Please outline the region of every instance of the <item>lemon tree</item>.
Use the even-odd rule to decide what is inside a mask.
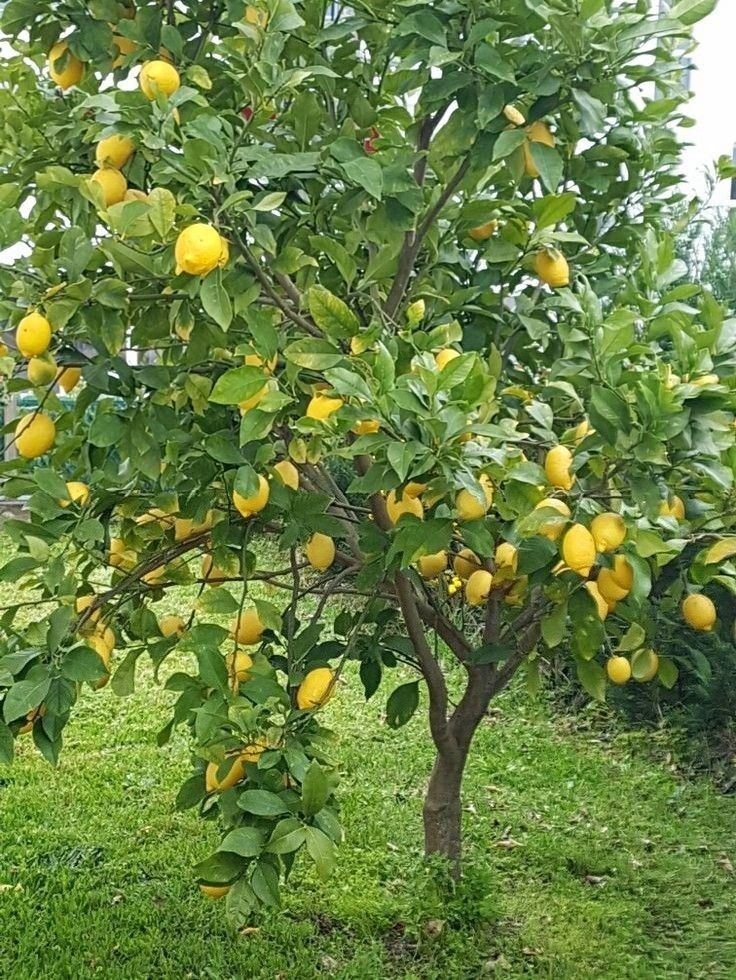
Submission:
[[[195,882],[240,922],[261,903],[276,904],[281,882],[301,851],[328,875],[342,834],[337,807],[339,742],[324,726],[322,708],[340,695],[341,673],[355,661],[367,697],[386,697],[386,722],[400,727],[424,704],[436,756],[423,807],[426,850],[461,870],[460,785],[475,731],[492,701],[520,671],[534,691],[552,651],[565,651],[589,695],[604,699],[608,684],[675,684],[681,667],[657,641],[664,629],[726,630],[718,599],[736,588],[734,513],[736,328],[709,290],[686,280],[669,220],[684,209],[675,125],[686,113],[679,59],[693,23],[715,4],[682,0],[661,17],[642,0],[546,0],[333,7],[308,0],[161,2],[9,0],[1,24],[15,51],[1,68],[0,248],[15,248],[16,261],[0,268],[1,310],[15,339],[0,359],[10,394],[35,391],[39,408],[6,425],[6,443],[18,451],[0,466],[3,494],[26,500],[30,520],[6,523],[17,552],[0,569],[19,591],[0,619],[0,758],[8,763],[21,737],[55,763],[76,703],[108,684],[119,697],[130,693],[142,658],[159,670],[176,653],[166,684],[177,700],[158,740],[182,727],[193,751],[177,802],[219,822],[222,843],[194,870]],[[160,612],[167,591],[188,584],[198,595],[186,618]]]

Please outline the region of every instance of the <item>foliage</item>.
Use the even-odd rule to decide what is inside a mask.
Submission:
[[[40,468],[21,460],[2,464],[3,492],[28,497],[31,522],[7,525],[19,553],[0,569],[0,578],[36,589],[53,611],[28,625],[13,603],[2,618],[0,754],[10,760],[15,739],[25,731],[48,760],[57,761],[65,726],[85,686],[129,694],[143,654],[158,668],[176,650],[192,655],[192,665],[167,679],[178,698],[161,743],[181,724],[190,733],[194,763],[177,801],[219,821],[223,842],[195,871],[202,884],[229,886],[227,909],[240,922],[260,903],[273,904],[299,850],[326,876],[342,833],[336,811],[337,767],[317,709],[335,686],[314,697],[313,670],[357,661],[368,698],[399,663],[417,672],[388,696],[389,722],[399,727],[417,710],[422,680],[438,759],[425,813],[429,848],[459,860],[459,779],[473,735],[490,702],[523,666],[534,689],[539,659],[569,636],[579,680],[593,697],[605,697],[607,652],[630,654],[634,676],[675,683],[675,664],[652,653],[686,590],[733,589],[734,324],[707,288],[687,283],[662,217],[682,202],[674,124],[683,114],[678,58],[692,23],[713,4],[684,0],[659,19],[639,0],[486,4],[333,9],[307,1],[150,3],[10,0],[1,21],[19,53],[2,67],[2,247],[23,241],[25,256],[0,273],[1,311],[16,326],[33,309],[50,321],[56,363],[81,368],[83,380],[72,408],[64,408],[53,383],[38,393],[57,435]],[[422,579],[416,561],[470,547],[483,567],[464,604],[452,578]],[[185,622],[165,636],[155,610],[167,589],[196,581],[200,592]],[[107,168],[91,182],[95,144],[115,133],[133,140],[123,178]],[[181,87],[144,93],[126,84],[141,63],[155,60],[162,79],[181,73]],[[586,527],[610,510],[625,532],[614,549],[599,547]],[[467,687],[451,712],[440,640],[464,669]],[[56,90],[40,64],[61,34],[68,47],[51,60],[57,79],[83,64],[80,84]],[[302,557],[315,532],[336,542],[334,562],[316,571]],[[244,613],[255,632],[241,658],[220,617]],[[455,829],[432,826],[434,806],[455,779]],[[32,387],[15,351],[2,361],[16,393]],[[330,473],[332,459],[354,470],[345,494]],[[333,623],[324,610],[339,594],[353,598]],[[270,562],[259,535],[273,534],[280,557]],[[36,457],[50,428],[45,431],[22,451]],[[540,502],[566,499],[567,517]],[[238,582],[235,595],[212,580]],[[85,485],[73,500],[68,479]],[[267,581],[268,600],[252,590]]]

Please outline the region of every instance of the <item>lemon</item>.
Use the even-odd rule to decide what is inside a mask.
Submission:
[[[256,609],[250,609],[240,613],[233,622],[231,629],[231,636],[240,644],[248,646],[258,644],[265,628]]]
[[[141,579],[144,583],[153,587],[159,583],[164,576],[166,571],[166,565],[160,565],[145,573]]]
[[[562,540],[561,554],[566,566],[583,577],[587,577],[591,570],[596,558],[596,551],[595,542],[589,530],[580,524],[574,524],[565,534]]]
[[[144,95],[150,100],[154,99],[159,92],[168,97],[177,91],[180,86],[180,75],[174,66],[163,60],[153,60],[146,63],[141,70],[139,78],[139,85]]]
[[[96,597],[94,594],[85,594],[77,597],[75,601],[75,611],[79,616],[92,604]],[[96,608],[87,618],[84,623],[82,629],[85,630],[92,629],[94,625],[101,618],[101,608]]]
[[[426,580],[436,579],[448,566],[448,556],[445,550],[433,554],[421,556],[416,562],[420,575]]]
[[[504,596],[504,603],[510,606],[519,606],[523,604],[523,598],[528,586],[528,576],[524,575],[517,579],[512,586]]]
[[[264,10],[259,10],[256,6],[248,5],[245,11],[245,21],[250,24],[261,28],[265,28],[268,22],[268,13]]]
[[[49,321],[39,313],[33,312],[25,316],[18,324],[15,338],[18,349],[23,356],[29,358],[44,354],[48,349],[51,339],[51,327]]]
[[[112,168],[120,171],[132,156],[135,151],[135,145],[132,140],[119,134],[114,134],[101,140],[97,145],[95,153],[95,162],[99,168]]]
[[[537,252],[534,261],[535,271],[542,282],[553,288],[559,288],[569,285],[570,279],[570,272],[568,262],[559,250],[552,248],[548,248]]]
[[[77,367],[68,367],[62,369],[58,377],[58,383],[67,395],[76,387],[81,377],[81,369]]]
[[[522,113],[517,108],[510,104],[507,104],[503,109],[503,113],[508,121],[517,126],[522,126],[525,124],[526,120]]]
[[[31,358],[28,363],[27,374],[29,380],[35,386],[45,386],[50,384],[56,379],[58,368],[53,358],[49,356],[45,358],[37,357]]]
[[[468,231],[468,236],[474,241],[478,243],[482,243],[492,236],[498,226],[498,221],[494,220],[489,220],[489,221],[473,228]]]
[[[516,573],[518,564],[518,550],[513,544],[506,542],[502,542],[496,547],[494,558],[496,570],[506,572],[512,575]]]
[[[316,570],[324,572],[334,563],[336,550],[334,542],[331,537],[316,531],[310,538],[305,548],[305,554],[310,565]]]
[[[268,502],[270,494],[270,488],[268,482],[263,476],[259,475],[259,490],[252,496],[247,498],[240,495],[237,491],[233,491],[232,498],[233,504],[243,518],[248,518],[264,509]]]
[[[108,656],[111,656],[114,650],[116,641],[114,631],[109,627],[103,626],[100,624],[95,628],[94,633],[102,642],[108,653]]]
[[[469,605],[474,606],[478,606],[483,604],[488,600],[493,584],[493,577],[491,573],[483,568],[472,573],[468,579],[465,586],[465,596]]]
[[[590,529],[596,544],[597,551],[603,553],[612,552],[622,544],[626,536],[626,527],[622,517],[618,513],[608,512],[596,516],[591,523]]]
[[[615,603],[624,599],[628,596],[630,589],[622,586],[617,582],[612,569],[602,568],[597,579],[597,586],[601,594],[606,601],[610,603]]]
[[[424,508],[422,502],[416,497],[409,496],[405,492],[400,499],[397,500],[396,491],[392,490],[388,495],[386,501],[386,510],[391,524],[395,526],[404,515],[409,514],[413,515],[423,521],[424,513]]]
[[[277,365],[278,359],[278,355],[276,354],[266,362],[261,356],[256,353],[252,353],[244,356],[244,362],[245,366],[258,367],[269,373],[273,373]]]
[[[240,755],[241,760],[248,763],[257,764],[264,751],[269,747],[268,742],[263,738],[259,738],[255,742],[245,746]]]
[[[266,383],[251,397],[240,402],[239,402],[238,406],[241,412],[244,413],[251,409],[256,407],[263,399],[268,391],[268,384]]]
[[[132,549],[127,547],[124,541],[121,538],[113,537],[110,540],[108,561],[111,566],[120,568],[126,571],[131,570],[137,562],[137,553]]]
[[[127,190],[127,181],[123,174],[119,171],[115,169],[106,168],[104,169],[99,169],[91,176],[90,180],[98,185],[102,190],[103,201],[106,207],[122,202]]]
[[[428,484],[414,481],[410,481],[404,488],[404,496],[408,496],[414,498],[420,497],[428,488]]]
[[[626,657],[620,656],[613,656],[608,659],[606,663],[606,672],[609,679],[612,683],[619,685],[625,684],[631,677],[632,672],[630,662]]]
[[[610,610],[609,605],[605,598],[600,592],[596,583],[590,581],[585,583],[585,587],[594,601],[599,618],[604,622]]]
[[[317,420],[323,421],[327,419],[336,412],[343,406],[344,402],[342,398],[334,398],[321,394],[315,394],[309,402],[306,412],[306,417]]]
[[[461,353],[452,348],[446,348],[439,351],[435,356],[435,361],[437,368],[441,371],[452,361],[460,356]]]
[[[58,502],[62,508],[66,508],[72,503],[76,504],[81,507],[85,506],[89,500],[90,495],[88,486],[85,483],[77,481],[66,482],[68,499],[60,499]]]
[[[166,615],[159,618],[158,623],[158,627],[160,632],[164,637],[169,638],[173,636],[181,636],[186,630],[186,625],[182,617],[175,615]]]
[[[479,501],[476,496],[466,489],[460,490],[455,499],[455,507],[460,519],[469,521],[482,519],[486,514],[492,504],[494,493],[494,489],[489,477],[485,474],[481,474],[479,480],[484,496],[484,502]]]
[[[48,415],[39,412],[22,417],[15,427],[15,446],[20,456],[26,459],[32,459],[42,456],[52,448],[55,439],[56,429],[53,421]]]
[[[667,501],[663,501],[660,506],[659,513],[660,516],[673,518],[678,521],[685,520],[685,506],[682,498],[677,495],[673,495],[671,499]]]
[[[197,276],[204,276],[218,267],[222,251],[222,239],[217,230],[212,226],[205,223],[196,223],[189,226],[179,234],[175,246],[176,274],[184,273]]]
[[[573,455],[566,446],[557,445],[548,452],[545,459],[544,470],[551,485],[569,492],[575,481],[575,477],[569,472],[573,462]]]
[[[620,587],[630,591],[633,585],[634,577],[633,568],[624,555],[616,555],[613,560],[613,568],[611,571],[615,581]]]
[[[691,594],[684,598],[681,607],[682,614],[686,623],[693,629],[706,632],[711,631],[716,621],[717,615],[715,605],[707,596],[700,594]]]
[[[112,68],[118,68],[122,66],[126,57],[136,52],[138,48],[138,44],[133,40],[121,35],[114,34],[112,38],[113,45],[118,49],[118,55],[114,58]]]
[[[77,84],[83,76],[84,67],[82,62],[68,50],[68,46],[64,41],[59,41],[49,50],[47,61],[50,77],[61,89],[65,90]],[[63,58],[63,66],[57,64]]]
[[[325,705],[334,692],[335,682],[333,671],[326,667],[311,669],[297,689],[297,706],[303,710],[315,710]]]
[[[467,580],[475,571],[479,570],[481,566],[480,559],[471,549],[463,548],[455,557],[453,561],[453,569],[456,575],[462,580]]]
[[[380,429],[380,422],[377,420],[364,420],[357,422],[353,428],[354,433],[359,436],[363,436],[377,433]]]
[[[213,900],[217,900],[222,898],[227,895],[231,887],[230,885],[218,886],[200,884],[199,887],[202,893],[207,897]]]
[[[232,756],[227,759],[221,765],[215,762],[210,762],[206,768],[205,781],[207,792],[223,792],[233,787],[246,778],[245,761],[239,756]]]
[[[226,657],[226,662],[230,676],[235,678],[238,683],[245,682],[250,679],[251,674],[250,671],[253,665],[252,657],[246,651],[238,650],[228,654]]]
[[[533,178],[539,177],[540,173],[532,155],[530,143],[538,142],[550,147],[555,147],[555,138],[546,123],[538,120],[532,123],[526,130],[526,140],[523,146],[523,150],[525,171],[527,175]]]
[[[282,460],[275,464],[274,469],[284,485],[295,491],[299,490],[299,472],[292,462],[288,460]]]
[[[582,442],[587,436],[595,433],[595,430],[591,426],[588,420],[585,419],[577,425],[573,431],[573,438],[576,446],[577,445]]]
[[[225,569],[221,568],[214,563],[213,555],[205,554],[202,559],[201,568],[201,578],[205,580],[208,584],[214,584],[228,580],[230,578],[236,577],[239,573],[239,565],[234,559],[231,567]]]
[[[559,515],[567,521],[571,518],[571,512],[569,507],[562,501],[556,498],[545,498],[535,506],[535,510],[545,509],[549,509],[557,511]],[[542,524],[537,530],[537,534],[555,542],[559,538],[564,529],[564,521],[553,520],[548,523]]]

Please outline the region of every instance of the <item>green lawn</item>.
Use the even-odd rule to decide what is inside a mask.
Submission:
[[[143,671],[134,696],[120,701],[108,690],[85,696],[69,728],[59,769],[49,768],[26,739],[13,766],[0,774],[0,977],[261,978],[292,980],[312,978],[469,978],[487,976],[571,978],[736,977],[736,913],[734,909],[736,817],[733,800],[718,795],[707,782],[683,783],[668,765],[665,740],[629,734],[598,709],[582,718],[553,718],[545,701],[529,702],[522,690],[508,691],[478,735],[465,789],[466,883],[451,901],[438,897],[421,859],[421,794],[432,758],[421,713],[399,733],[387,730],[380,717],[387,689],[366,706],[353,673],[324,713],[341,737],[343,815],[347,833],[336,875],[326,884],[317,881],[306,861],[297,865],[281,912],[261,917],[247,935],[233,935],[224,920],[223,907],[201,898],[189,868],[213,847],[215,827],[172,809],[177,786],[188,770],[187,745],[182,736],[160,751],[154,737],[167,716],[169,699]]]

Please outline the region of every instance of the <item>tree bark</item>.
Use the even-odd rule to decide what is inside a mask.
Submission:
[[[430,778],[423,809],[423,817],[425,841],[425,857],[438,854],[447,859],[452,877],[459,880],[461,872],[462,842],[461,815],[461,784],[467,756],[467,748],[464,753],[459,749],[455,752],[438,752]]]

